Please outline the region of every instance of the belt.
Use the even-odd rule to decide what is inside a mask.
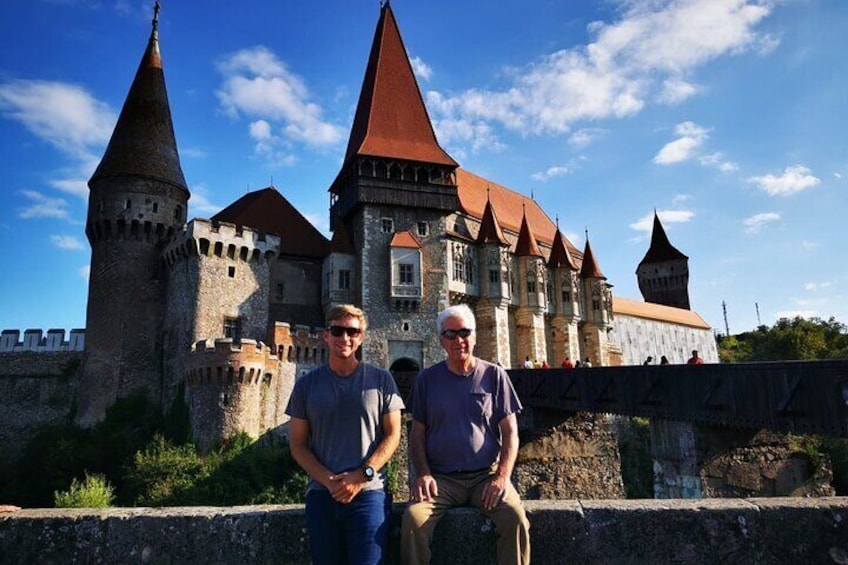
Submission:
[[[490,472],[493,468],[493,466],[486,466],[488,467],[472,470],[455,470],[447,474],[453,476],[458,475],[469,475],[480,474],[484,472]]]

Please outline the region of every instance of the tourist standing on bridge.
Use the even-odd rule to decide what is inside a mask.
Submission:
[[[350,305],[332,307],[327,314],[324,337],[329,349],[329,362],[299,379],[295,384],[286,412],[290,417],[290,449],[294,458],[310,477],[307,489],[305,519],[313,564],[332,565],[339,563],[376,564],[384,562],[387,534],[386,519],[390,506],[386,499],[384,468],[399,444],[403,403],[391,374],[384,370],[358,361],[355,355],[363,341],[367,324],[363,311]]]
[[[401,538],[401,562],[405,564],[428,564],[431,556],[430,545],[436,525],[447,510],[455,506],[469,505],[478,509],[494,523],[498,534],[497,549],[498,563],[528,564],[530,560],[529,524],[519,497],[510,479],[518,451],[517,413],[523,408],[504,369],[474,356],[476,321],[468,305],[455,305],[438,314],[437,326],[448,359],[423,370],[417,378],[410,396],[410,410],[413,418],[409,444],[410,456],[417,477],[411,488],[412,501],[403,515]]]
[[[697,350],[692,350],[692,355],[688,361],[687,360],[687,364],[692,365],[698,365],[703,364],[703,360],[700,358]]]

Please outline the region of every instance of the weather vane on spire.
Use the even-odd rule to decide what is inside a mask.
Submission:
[[[154,7],[154,15],[152,23],[153,24],[153,28],[155,31],[158,27],[158,15],[161,8],[159,0],[155,0]]]

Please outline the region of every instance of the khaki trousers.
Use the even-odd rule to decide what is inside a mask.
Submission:
[[[498,534],[497,543],[497,560],[499,565],[530,565],[530,553],[529,524],[518,494],[510,482],[503,500],[492,510],[484,510],[482,502],[483,489],[493,475],[493,471],[485,470],[477,473],[456,473],[448,475],[434,475],[439,493],[433,501],[412,503],[407,506],[402,519],[401,542],[401,563],[405,565],[428,565],[431,557],[430,545],[436,525],[448,509],[457,506],[473,506],[494,522]]]

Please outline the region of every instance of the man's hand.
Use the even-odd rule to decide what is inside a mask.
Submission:
[[[328,487],[333,499],[342,504],[348,504],[361,492],[364,483],[364,479],[358,470],[353,472],[346,472],[336,475],[331,475],[329,478],[330,483]]]
[[[483,505],[486,510],[492,510],[502,501],[505,496],[507,487],[509,483],[509,479],[496,474],[485,486],[483,492]]]
[[[415,502],[432,501],[434,497],[438,495],[438,487],[435,479],[432,475],[428,474],[417,478],[414,486],[412,490],[412,497]]]

